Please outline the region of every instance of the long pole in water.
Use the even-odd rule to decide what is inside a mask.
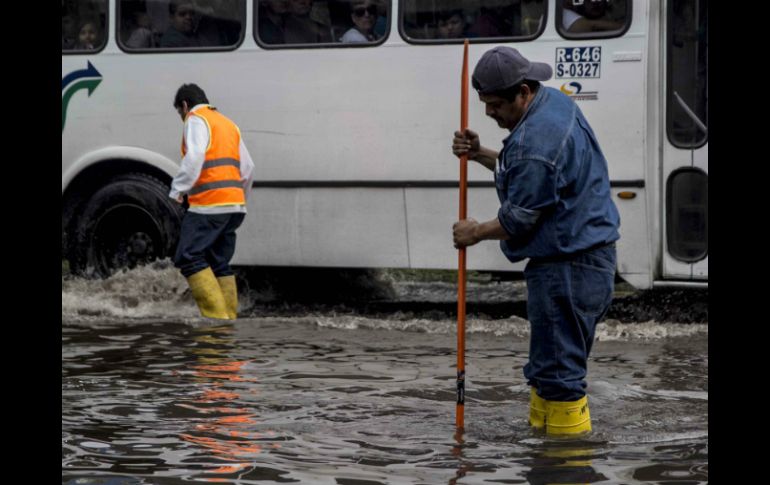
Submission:
[[[465,367],[465,327],[466,305],[466,248],[460,248],[458,252],[458,314],[457,336],[458,340],[457,347],[457,390],[456,427],[460,429],[464,428]],[[468,49],[469,41],[465,38],[464,47],[461,86],[461,133],[467,129],[468,119]],[[459,220],[467,219],[467,163],[468,159],[467,154],[460,157],[460,175]]]

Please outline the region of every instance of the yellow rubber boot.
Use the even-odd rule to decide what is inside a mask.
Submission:
[[[534,428],[541,430],[545,428],[546,424],[546,401],[538,395],[535,388],[531,387],[529,414],[529,425]]]
[[[221,289],[225,302],[228,315],[230,319],[237,319],[238,302],[238,298],[236,280],[235,275],[230,275],[232,276],[217,277],[217,280]]]
[[[579,435],[591,431],[591,423],[589,410],[587,396],[583,396],[582,398],[576,401],[560,402],[562,401],[546,401],[546,433],[550,435]]]
[[[202,316],[211,318],[224,319],[229,319],[224,297],[217,280],[210,268],[207,268],[187,277],[187,280],[192,292],[194,298]]]

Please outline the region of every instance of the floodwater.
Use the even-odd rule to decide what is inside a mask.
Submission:
[[[534,433],[527,426],[529,392],[521,372],[527,356],[528,324],[522,318],[492,319],[469,318],[467,326],[465,433],[455,432],[455,321],[398,316],[379,318],[329,312],[283,316],[253,314],[225,324],[200,319],[182,280],[172,269],[143,269],[104,281],[62,280],[62,482],[68,484],[289,483],[360,485],[389,484],[470,484],[665,483],[700,484],[708,482],[708,325],[646,322],[625,325],[613,320],[600,325],[589,366],[589,397],[594,433],[579,439],[554,439]],[[241,308],[250,308],[250,295],[243,296]]]

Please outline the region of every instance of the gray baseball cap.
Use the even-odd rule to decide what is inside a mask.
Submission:
[[[481,94],[486,94],[503,90],[511,87],[525,79],[540,81],[546,81],[552,77],[552,69],[550,65],[538,62],[531,62],[521,55],[518,50],[505,46],[497,46],[484,53],[475,68],[472,77],[472,86]]]

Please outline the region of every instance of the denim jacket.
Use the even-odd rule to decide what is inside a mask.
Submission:
[[[578,106],[568,96],[553,88],[541,86],[521,120],[505,139],[495,172],[496,191],[501,204],[497,219],[511,238],[500,242],[502,251],[510,261],[515,262],[527,258],[557,258],[566,256],[619,239],[619,214],[611,198],[607,162],[589,125]]]

